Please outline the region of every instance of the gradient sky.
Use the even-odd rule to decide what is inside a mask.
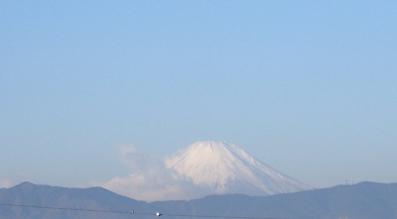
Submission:
[[[199,140],[222,140],[242,146],[258,158],[290,176],[317,187],[367,180],[385,182],[397,181],[396,161],[397,155],[397,1],[235,1],[229,0],[165,1],[15,1],[1,0],[0,8],[0,180],[18,182],[27,180],[39,183],[74,186],[83,185],[130,173],[121,160],[118,151],[122,145],[134,145],[142,152],[159,158]]]

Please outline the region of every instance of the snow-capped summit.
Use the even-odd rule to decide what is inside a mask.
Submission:
[[[300,191],[308,188],[307,186],[277,171],[271,167],[257,160],[239,147],[222,142],[210,141],[203,141],[191,144],[187,149],[183,150],[168,158],[165,162],[167,168],[174,171],[176,175],[192,181],[197,186],[209,189],[218,194],[231,193],[241,193],[253,195],[273,194]]]

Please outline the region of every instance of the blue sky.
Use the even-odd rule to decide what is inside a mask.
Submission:
[[[0,178],[16,181],[28,180],[41,183],[76,186],[130,172],[120,159],[117,149],[122,145],[134,145],[142,151],[156,157],[161,157],[198,140],[222,140],[242,146],[258,158],[287,174],[318,187],[340,184],[348,180],[358,181],[367,180],[386,182],[397,181],[397,175],[394,168],[397,155],[397,27],[397,2],[391,1],[180,1],[4,1],[0,2],[0,161]]]

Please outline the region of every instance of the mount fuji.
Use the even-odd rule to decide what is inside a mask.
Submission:
[[[234,145],[216,141],[200,141],[192,144],[186,148],[168,157],[161,161],[147,159],[135,150],[129,150],[130,154],[127,156],[133,165],[133,172],[127,176],[115,177],[105,182],[95,185],[101,186],[115,192],[135,199],[147,201],[184,200],[190,200],[216,194],[243,194],[247,195],[260,196],[294,192],[310,189],[310,187],[294,179],[283,174],[266,164],[256,159],[241,148]],[[143,163],[141,167],[139,165]]]
[[[298,181],[279,172],[271,167],[256,159],[241,148],[227,143],[214,141],[200,141],[192,144],[185,149],[169,157],[165,161],[166,168],[172,172],[174,177],[178,179],[191,182],[196,187],[209,194],[221,194],[238,193],[252,195],[269,195],[301,191],[310,188],[310,187]]]

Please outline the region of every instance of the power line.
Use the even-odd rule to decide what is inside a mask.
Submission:
[[[42,209],[51,210],[66,211],[85,212],[92,213],[115,214],[133,215],[150,216],[154,216],[159,217],[163,216],[172,217],[180,217],[203,218],[211,218],[234,219],[279,219],[281,218],[267,217],[257,217],[235,216],[231,216],[209,215],[204,215],[182,214],[175,214],[155,212],[156,213],[142,212],[137,212],[134,210],[127,211],[117,210],[94,209],[86,208],[82,208],[60,207],[49,206],[35,205],[25,204],[5,203],[0,203],[0,207],[10,207],[27,208]]]
[[[133,211],[135,210],[130,211],[112,210],[97,209],[81,208],[60,207],[46,206],[36,205],[22,204],[4,203],[0,203],[0,206],[6,207],[10,207],[29,208],[42,209],[51,210],[70,211],[86,212],[93,213],[99,213],[118,214],[124,214],[149,215],[153,215],[155,214],[147,213],[140,213]]]
[[[279,219],[281,218],[267,217],[257,217],[239,216],[228,216],[210,215],[199,215],[181,214],[163,214],[164,216],[181,217],[187,217],[204,218],[215,218],[232,219]]]

